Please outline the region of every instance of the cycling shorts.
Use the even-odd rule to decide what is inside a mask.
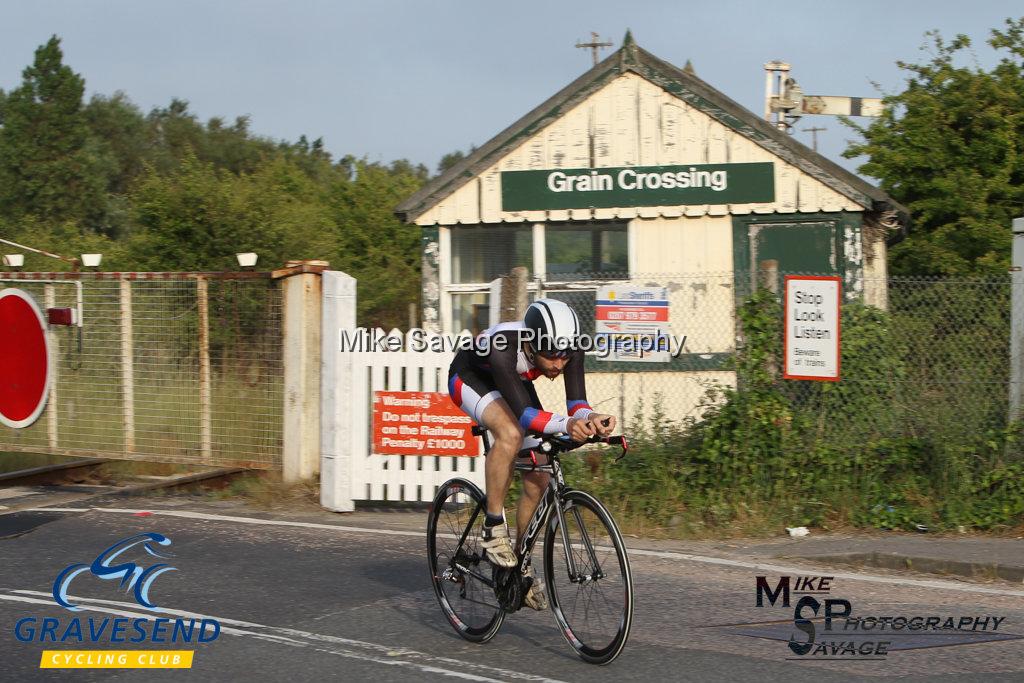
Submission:
[[[482,418],[484,410],[496,400],[502,398],[492,378],[488,375],[476,372],[463,364],[457,371],[454,367],[449,373],[449,395],[453,403],[474,420],[478,425],[487,427]],[[524,436],[521,448],[526,449],[534,448],[540,444],[540,439],[530,434]],[[534,407],[540,408],[540,402],[532,383],[525,382]]]
[[[468,368],[462,368],[457,372],[450,370],[448,388],[451,401],[479,425],[484,425],[482,418],[484,410],[495,400],[502,397],[492,379],[481,375]]]

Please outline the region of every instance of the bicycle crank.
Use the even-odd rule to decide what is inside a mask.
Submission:
[[[519,571],[515,568],[503,568],[493,567],[492,577],[495,585],[495,594],[502,609],[507,613],[514,613],[522,607],[526,591]]]

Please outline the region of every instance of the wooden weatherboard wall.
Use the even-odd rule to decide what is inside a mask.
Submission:
[[[867,207],[839,192],[740,133],[636,73],[629,70],[613,78],[544,127],[518,140],[516,145],[476,175],[465,179],[459,187],[415,218],[418,225],[451,225],[508,222],[538,222],[692,216],[813,212],[863,211]],[[582,169],[599,171],[642,167],[692,167],[734,165],[741,164],[771,164],[774,195],[772,200],[713,198],[704,203],[659,205],[506,210],[502,205],[502,174],[518,171],[546,171]]]

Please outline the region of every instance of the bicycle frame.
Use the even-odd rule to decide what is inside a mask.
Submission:
[[[540,435],[537,444],[519,451],[512,465],[513,471],[546,473],[546,484],[537,490],[536,507],[519,530],[513,566],[503,567],[492,563],[478,535],[487,509],[487,497],[477,484],[461,476],[450,479],[437,491],[427,522],[428,565],[432,575],[432,586],[447,620],[466,641],[485,644],[495,636],[506,618],[526,605],[539,608],[531,564],[538,537],[544,536],[543,551],[539,559],[552,613],[566,642],[586,662],[605,665],[619,657],[629,635],[634,603],[633,586],[625,545],[612,516],[596,497],[566,485],[560,455],[591,442],[622,447],[616,463],[627,455],[627,437],[594,434],[579,443],[562,434]],[[486,452],[491,450],[486,428],[473,426],[473,436],[482,436]],[[591,601],[599,612],[591,620]],[[532,483],[543,477],[527,477]],[[576,610],[582,598],[584,610]]]
[[[559,501],[569,489],[566,486],[557,454],[549,453],[549,464],[540,465],[515,462],[515,469],[524,472],[545,472],[551,475],[547,488],[520,539],[517,539],[518,575],[525,576],[529,571],[533,550],[541,531],[549,520],[552,508],[558,519],[559,528],[571,582],[580,583],[603,576],[594,548],[578,511],[572,511],[581,533],[581,538],[595,570],[594,574],[583,577],[579,576],[575,557],[571,551],[571,545],[567,530],[565,514]],[[459,562],[465,541],[477,518],[483,511],[483,505],[478,503],[469,520],[456,548],[452,562],[458,569],[472,576],[491,588],[496,588],[494,580]],[[485,436],[485,448],[490,447]]]
[[[551,474],[548,487],[535,510],[519,543],[520,571],[524,575],[528,572],[533,550],[541,529],[548,523],[552,508],[557,518],[571,581],[576,584],[579,580],[576,563],[569,541],[564,511],[560,502],[567,489],[557,455],[553,453],[549,455],[549,464],[541,466],[516,463],[516,469],[520,471],[542,471]],[[597,559],[588,535],[584,528],[578,512],[572,511],[581,530],[586,549],[596,567]]]

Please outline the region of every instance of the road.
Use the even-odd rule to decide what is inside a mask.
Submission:
[[[320,679],[355,681],[618,681],[627,680],[730,681],[845,681],[896,678],[943,681],[1024,680],[1024,639],[892,651],[882,659],[815,660],[813,656],[795,657],[786,642],[790,634],[804,638],[793,626],[793,606],[755,606],[756,576],[767,575],[773,586],[781,573],[797,574],[808,566],[771,566],[647,549],[631,553],[637,600],[632,634],[623,656],[606,668],[580,662],[560,637],[551,614],[522,611],[512,615],[494,641],[481,647],[461,640],[442,617],[428,581],[421,528],[426,513],[391,513],[321,516],[317,522],[287,521],[269,513],[238,516],[153,500],[83,511],[21,512],[0,517],[0,680],[13,681],[149,680],[154,672],[128,669],[39,670],[43,649],[132,649],[143,645],[20,642],[15,636],[15,623],[27,617],[58,619],[62,629],[73,618],[153,617],[113,582],[86,575],[77,578],[69,592],[85,609],[75,614],[55,604],[51,589],[58,572],[74,562],[88,563],[117,540],[142,532],[156,532],[171,538],[174,568],[154,581],[149,597],[170,616],[201,615],[217,619],[222,629],[217,640],[187,646],[196,651],[191,670],[159,674],[196,680],[294,681]],[[813,597],[850,600],[856,615],[970,617],[991,615],[1004,618],[997,633],[1024,635],[1024,590],[1006,583],[976,584],[812,568],[835,577],[830,592]],[[926,639],[892,637],[887,640],[918,646]],[[745,636],[742,632],[776,636],[781,639]]]

